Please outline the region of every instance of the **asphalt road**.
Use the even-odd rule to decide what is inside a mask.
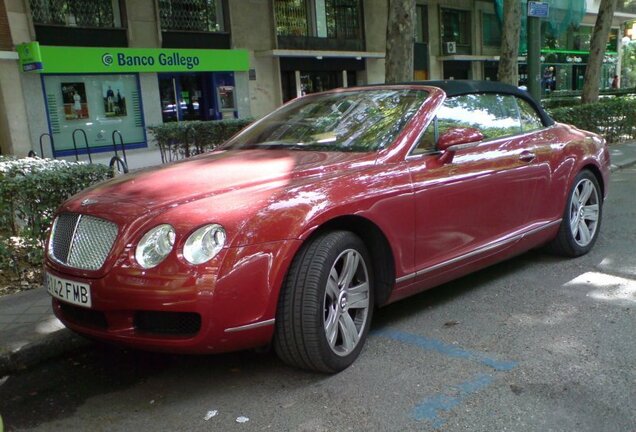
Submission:
[[[175,356],[126,351],[111,347],[96,346],[0,381],[0,411],[7,430],[104,431],[416,431],[521,431],[632,432],[636,429],[636,220],[636,168],[614,173],[600,238],[591,254],[571,261],[533,252],[380,310],[374,317],[373,332],[361,357],[351,368],[333,377],[289,369],[270,354],[243,353],[202,357]]]

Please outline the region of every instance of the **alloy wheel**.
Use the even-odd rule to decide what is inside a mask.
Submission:
[[[327,341],[332,351],[339,356],[346,356],[354,350],[361,339],[369,313],[369,288],[369,277],[366,264],[361,254],[353,249],[346,249],[336,259],[330,271],[325,292],[324,305],[324,328]]]
[[[590,179],[585,178],[580,180],[574,189],[570,203],[570,228],[574,241],[580,246],[585,247],[594,239],[598,224],[600,211],[598,190]]]

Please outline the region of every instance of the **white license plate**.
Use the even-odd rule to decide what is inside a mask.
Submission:
[[[91,297],[90,286],[87,284],[60,278],[46,272],[45,279],[46,288],[49,294],[58,299],[67,302],[81,306],[87,307],[91,307]]]

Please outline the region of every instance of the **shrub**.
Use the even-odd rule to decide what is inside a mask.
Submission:
[[[149,126],[148,129],[154,136],[160,149],[164,161],[179,159],[202,153],[213,149],[227,140],[239,131],[251,123],[253,119],[228,119],[230,120],[208,121],[186,121],[177,123],[173,122],[155,126]]]
[[[636,99],[628,97],[615,97],[602,100],[596,103],[566,107],[555,108],[547,110],[556,121],[570,124],[582,129],[597,133],[603,136],[609,143],[622,141],[636,138]]]
[[[93,184],[111,177],[111,170],[106,166],[46,159],[5,157],[0,156],[0,269],[13,271],[19,278],[25,266],[41,266],[42,262],[44,243],[55,211],[60,204],[72,195]]]
[[[581,105],[581,101],[580,97],[573,96],[569,98],[549,98],[541,100],[541,104],[545,109],[549,110],[558,108],[576,106]]]

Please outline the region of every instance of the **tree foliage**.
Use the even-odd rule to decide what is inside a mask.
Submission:
[[[112,173],[107,166],[44,159],[5,157],[0,155],[0,271],[8,270],[20,277],[25,266],[41,267],[45,239],[52,221],[53,214],[63,201],[85,188],[111,177]]]

